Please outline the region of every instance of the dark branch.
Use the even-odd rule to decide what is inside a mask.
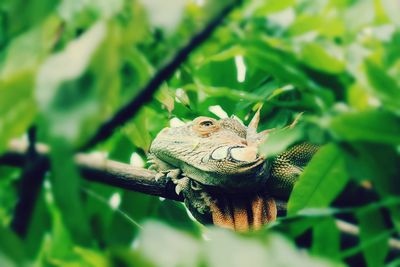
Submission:
[[[232,3],[223,8],[219,14],[201,31],[198,33],[179,51],[175,55],[168,63],[163,66],[140,92],[137,96],[120,109],[113,117],[101,125],[95,135],[79,150],[86,150],[109,137],[117,127],[121,126],[129,120],[143,104],[150,100],[153,94],[159,87],[162,83],[168,79],[187,58],[189,54],[206,40],[223,20],[231,11],[237,5],[242,1],[238,0],[233,0]]]
[[[26,156],[21,161],[21,165],[23,168],[20,179],[19,190],[19,198],[14,210],[14,215],[11,223],[11,227],[14,231],[17,234],[23,239],[26,235],[37,198],[39,193],[44,179],[45,173],[48,168],[48,162],[45,157],[37,153],[35,146],[36,138],[36,132],[34,126],[28,131],[29,141]]]

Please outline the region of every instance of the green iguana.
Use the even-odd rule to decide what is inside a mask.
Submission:
[[[196,219],[205,224],[210,223],[240,231],[251,229],[258,229],[264,224],[276,219],[277,212],[274,197],[287,198],[303,168],[311,158],[318,148],[316,145],[302,144],[295,146],[272,160],[267,160],[258,154],[258,146],[268,134],[269,130],[257,133],[260,112],[259,109],[247,127],[236,117],[217,120],[207,117],[199,117],[181,127],[164,128],[151,143],[149,160],[151,167],[158,172],[157,179],[171,179],[176,185],[176,194],[183,194],[186,205]]]

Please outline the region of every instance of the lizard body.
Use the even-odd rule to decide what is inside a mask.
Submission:
[[[212,223],[237,230],[257,229],[267,222],[275,220],[276,216],[276,209],[274,197],[287,198],[303,168],[319,147],[309,144],[300,144],[288,150],[272,160],[267,160],[257,153],[258,145],[270,131],[257,133],[257,128],[259,116],[259,109],[247,127],[240,120],[234,117],[217,120],[206,117],[200,117],[179,127],[164,128],[151,143],[149,160],[152,168],[158,171],[158,178],[171,179],[176,185],[176,191],[183,194],[187,206],[196,219],[203,223]]]

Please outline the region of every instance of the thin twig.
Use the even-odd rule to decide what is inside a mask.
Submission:
[[[80,152],[86,150],[109,137],[117,127],[121,126],[134,116],[141,106],[151,99],[154,92],[158,89],[160,85],[170,77],[187,58],[189,54],[203,43],[214,31],[223,20],[241,1],[239,0],[232,0],[232,3],[223,8],[217,16],[201,31],[194,36],[182,49],[178,51],[172,59],[162,67],[140,92],[129,102],[118,111],[116,112],[114,116],[100,126],[98,130],[95,134],[85,145],[80,148]]]

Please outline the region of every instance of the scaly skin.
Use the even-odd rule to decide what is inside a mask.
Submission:
[[[211,223],[240,231],[259,228],[264,224],[276,219],[276,206],[273,197],[287,198],[304,167],[319,147],[308,144],[300,144],[283,153],[270,161],[257,154],[258,145],[269,131],[257,133],[257,127],[259,119],[259,109],[250,123],[246,128],[236,117],[218,120],[205,117],[199,117],[183,126],[163,129],[153,141],[150,150],[150,160],[152,167],[159,172],[157,178],[170,179],[176,184],[176,191],[183,194],[187,206],[196,219],[203,223]]]
[[[303,143],[293,147],[279,155],[274,159],[272,160],[270,176],[266,184],[266,186],[271,194],[278,197],[282,199],[287,199],[291,192],[295,183],[302,172],[304,168],[311,159],[314,154],[318,151],[319,146],[307,143]]]

